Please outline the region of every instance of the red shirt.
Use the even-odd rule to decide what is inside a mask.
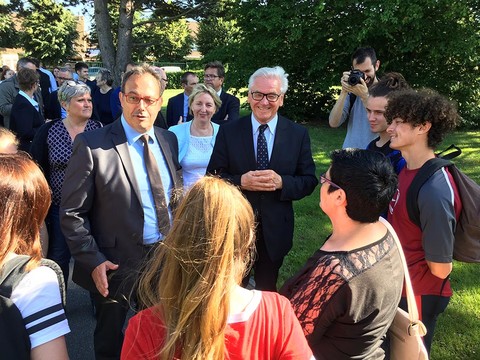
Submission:
[[[419,169],[411,170],[403,168],[398,177],[399,187],[390,204],[388,218],[398,235],[405,255],[415,295],[429,295],[452,296],[452,290],[448,279],[444,280],[433,275],[428,267],[427,260],[440,263],[447,263],[452,262],[454,235],[454,227],[461,210],[461,202],[457,187],[447,168],[440,169],[422,186],[418,198],[421,222],[424,232],[410,220],[406,205],[406,197],[408,189]]]
[[[313,359],[312,353],[303,334],[302,330],[288,300],[276,293],[255,291],[254,298],[242,313],[229,316],[225,337],[225,343],[227,352],[226,359],[250,360],[277,359]],[[121,360],[155,359],[165,335],[165,329],[161,319],[150,308],[139,313],[130,320],[126,332],[121,356]]]

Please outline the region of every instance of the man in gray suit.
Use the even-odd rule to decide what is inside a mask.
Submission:
[[[178,144],[174,134],[152,125],[162,105],[161,77],[147,65],[134,68],[125,74],[119,96],[122,107],[122,114],[120,119],[98,130],[77,135],[74,144],[72,156],[66,171],[63,187],[60,213],[62,229],[75,262],[73,281],[91,292],[95,303],[97,324],[94,335],[95,354],[97,359],[119,359],[123,340],[122,330],[131,300],[135,298],[135,282],[148,254],[166,235],[176,201],[176,189],[182,189],[181,168],[178,162]],[[152,167],[156,168],[158,181],[150,181]],[[156,191],[161,188],[161,200]]]

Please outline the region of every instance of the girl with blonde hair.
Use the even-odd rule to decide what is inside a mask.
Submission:
[[[127,328],[121,358],[128,359],[308,359],[313,358],[298,322],[287,300],[278,294],[244,289],[238,285],[248,270],[253,250],[254,218],[251,206],[238,189],[218,178],[204,177],[194,184],[178,208],[171,231],[155,251],[147,270],[140,280],[138,295],[141,302],[150,307],[132,318]]]

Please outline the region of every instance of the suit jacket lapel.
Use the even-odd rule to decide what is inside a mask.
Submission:
[[[120,120],[121,119],[117,119],[112,125],[111,129],[112,139],[118,154],[125,170],[125,172],[137,197],[137,198],[141,205],[141,195],[138,184],[136,179],[135,174],[128,147],[126,136]]]
[[[288,140],[289,140],[288,131],[288,124],[286,119],[279,115],[278,114],[278,119],[272,151],[270,158],[270,168],[275,169],[276,161],[282,161],[283,158],[282,153],[282,149],[289,149]]]
[[[256,156],[254,150],[253,135],[253,131],[251,121],[251,116],[246,116],[238,121],[245,121],[245,124],[242,129],[242,137],[241,135],[243,145],[244,155],[245,160],[248,162],[248,168],[256,169]]]

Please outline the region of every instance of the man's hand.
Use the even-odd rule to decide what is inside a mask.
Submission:
[[[109,261],[105,261],[99,265],[92,271],[91,275],[95,284],[97,289],[102,296],[107,297],[109,293],[108,288],[107,271],[112,270],[117,270],[119,266]]]
[[[367,101],[369,93],[368,88],[363,78],[360,79],[360,83],[356,85],[353,86],[348,84],[348,78],[350,74],[350,71],[346,72],[344,72],[341,80],[342,90],[347,92],[352,93],[358,97],[362,98],[361,99],[364,103]]]
[[[179,124],[183,123],[183,116],[180,116],[179,119],[180,120],[176,123]]]
[[[274,191],[283,187],[282,178],[275,171],[271,170],[257,170],[253,171],[249,171],[241,176],[241,185],[242,189],[250,191]]]

